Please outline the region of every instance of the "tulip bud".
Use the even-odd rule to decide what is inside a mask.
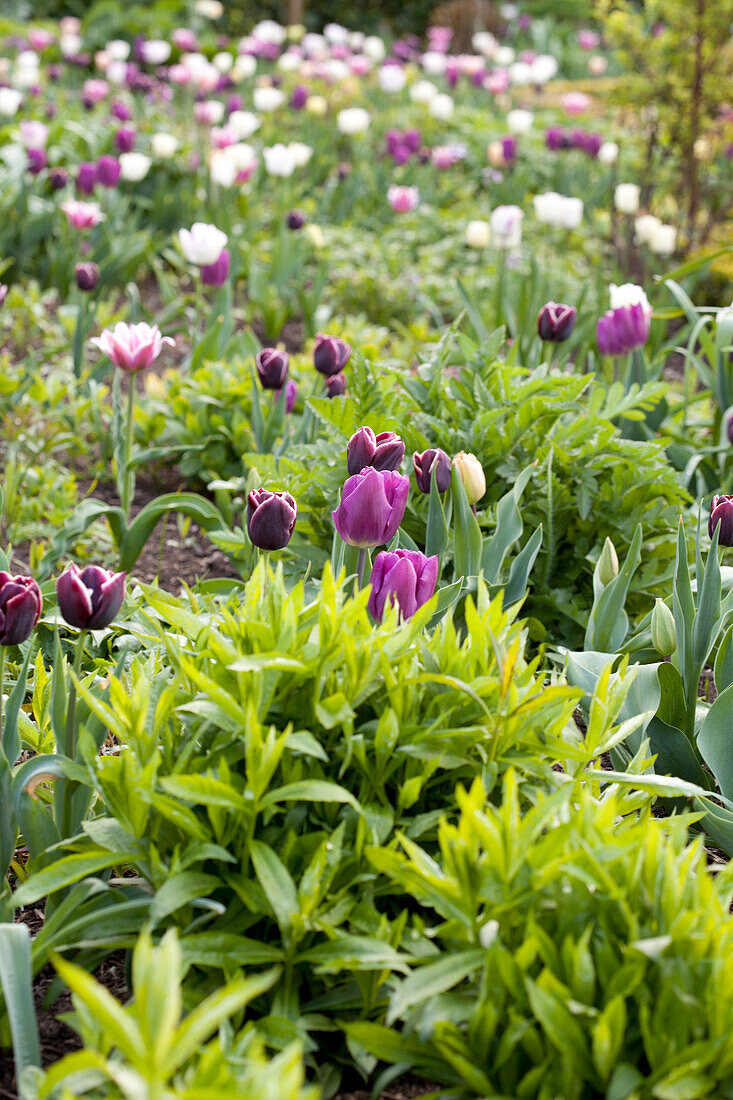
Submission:
[[[325,397],[332,398],[345,394],[346,390],[346,378],[343,372],[338,373],[324,378]]]
[[[95,185],[97,181],[97,168],[96,164],[89,162],[84,162],[79,165],[77,173],[76,182],[77,189],[80,193],[89,195],[93,193]]]
[[[287,377],[289,368],[289,357],[285,351],[274,348],[264,348],[256,355],[256,366],[261,383],[264,389],[277,390],[281,389]]]
[[[247,502],[247,528],[250,540],[258,548],[269,551],[282,549],[288,544],[292,535],[297,515],[297,504],[289,492],[272,492],[262,488],[249,492]]]
[[[290,230],[298,230],[302,228],[305,223],[306,219],[305,215],[301,212],[297,210],[291,210],[287,216],[287,223]]]
[[[603,548],[596,567],[596,573],[601,584],[605,587],[618,575],[619,569],[619,564],[617,554],[613,543],[610,538],[606,538]]]
[[[451,461],[447,453],[440,448],[430,448],[421,453],[415,452],[412,460],[417,484],[420,491],[426,494],[430,492],[432,476],[434,472],[438,493],[444,493],[450,487],[451,475]]]
[[[96,177],[98,182],[105,187],[115,187],[119,182],[121,171],[120,161],[114,156],[110,154],[105,154],[99,157],[96,168]]]
[[[433,596],[437,580],[438,568],[437,554],[428,558],[422,552],[399,549],[393,552],[380,552],[375,558],[370,579],[371,590],[368,602],[368,610],[374,619],[381,623],[387,606],[398,605],[400,622],[408,619]]]
[[[4,571],[0,571],[0,645],[8,646],[21,644],[29,637],[39,618],[42,607],[42,597],[38,584],[31,576],[13,576]]]
[[[69,178],[69,173],[64,167],[56,167],[51,169],[49,175],[49,179],[52,190],[61,190],[68,182]]]
[[[577,315],[576,307],[558,303],[548,302],[540,311],[537,322],[538,333],[542,340],[559,343],[565,341],[571,334],[575,326]]]
[[[99,281],[100,275],[100,270],[96,263],[90,261],[76,264],[75,271],[77,287],[83,291],[91,291],[95,289]]]
[[[677,650],[677,644],[674,615],[662,599],[656,598],[651,618],[651,632],[652,644],[659,654],[663,656],[670,656]]]
[[[453,465],[457,470],[461,479],[469,505],[473,505],[478,502],[484,495],[486,491],[486,481],[482,467],[475,455],[460,451],[453,459]]]
[[[719,536],[719,546],[733,547],[733,495],[716,495],[712,498],[709,525],[709,535],[712,540],[716,526],[720,525]]]
[[[335,375],[342,370],[349,358],[352,350],[350,345],[338,338],[321,334],[317,334],[313,354],[315,370],[327,376]]]
[[[110,625],[119,611],[125,596],[125,572],[115,573],[96,566],[89,566],[80,571],[72,562],[62,575],[57,579],[56,586],[59,608],[64,619],[69,625],[82,629],[101,629]]]
[[[404,441],[393,432],[389,431],[380,433],[376,435],[370,427],[362,426],[350,438],[347,447],[347,467],[350,475],[356,474],[369,465],[378,470],[397,470],[401,464],[405,451]]]

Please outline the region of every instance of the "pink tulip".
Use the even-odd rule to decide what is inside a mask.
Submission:
[[[419,202],[419,192],[417,187],[411,186],[391,185],[388,190],[387,197],[392,210],[398,213],[406,213],[415,209]]]
[[[67,200],[59,205],[66,216],[69,224],[76,229],[80,230],[94,227],[104,220],[106,216],[97,203],[78,200]]]
[[[175,341],[171,338],[162,336],[157,325],[151,326],[143,322],[131,325],[119,321],[113,330],[105,329],[100,336],[89,341],[107,355],[119,369],[135,372],[148,368],[159,356],[165,344],[175,347]]]

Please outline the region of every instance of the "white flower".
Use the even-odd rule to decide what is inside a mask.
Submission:
[[[324,26],[323,35],[330,44],[345,45],[348,43],[349,35],[348,29],[336,23],[329,23]]]
[[[429,112],[432,117],[440,121],[446,121],[450,119],[454,112],[454,102],[451,96],[446,93],[440,93],[431,99],[428,106]]]
[[[500,929],[499,921],[495,920],[488,920],[479,930],[479,939],[481,946],[487,949],[493,944],[497,937]]]
[[[292,175],[295,168],[295,159],[291,150],[281,142],[271,147],[263,148],[263,155],[267,174],[283,177],[288,177]]]
[[[518,86],[524,86],[532,83],[532,68],[529,63],[522,61],[516,61],[510,65],[508,70],[510,79],[512,84]]]
[[[597,159],[602,163],[607,164],[611,164],[615,163],[618,157],[619,147],[617,143],[611,141],[607,141],[602,144],[599,150]]]
[[[390,93],[397,93],[403,90],[407,82],[407,75],[402,67],[395,64],[381,66],[378,72],[378,79],[381,90]]]
[[[301,64],[302,60],[297,52],[287,51],[280,56],[277,62],[278,68],[284,72],[289,72],[298,70]]]
[[[327,56],[328,52],[328,45],[324,36],[313,32],[309,32],[304,35],[300,45],[307,55],[319,57]]]
[[[142,43],[140,50],[143,59],[147,64],[154,65],[163,65],[169,58],[171,53],[172,47],[170,43],[164,40],[157,40],[151,39]]]
[[[497,40],[494,35],[487,31],[481,31],[474,33],[472,39],[472,48],[487,58],[492,58],[497,50],[498,44]]]
[[[677,230],[675,226],[664,224],[660,224],[652,232],[649,244],[651,251],[659,255],[667,256],[673,254],[677,245]]]
[[[251,55],[243,55],[238,57],[232,70],[230,75],[235,82],[240,82],[251,77],[255,74],[257,67],[257,59]]]
[[[22,144],[28,149],[40,149],[45,147],[48,136],[48,127],[40,121],[36,120],[22,120],[20,123],[20,139]]]
[[[557,74],[559,66],[557,60],[553,57],[549,55],[539,55],[530,63],[531,77],[531,83],[541,85],[546,83],[552,79]]]
[[[121,179],[131,182],[138,182],[144,179],[147,175],[152,163],[151,159],[142,153],[136,152],[121,153],[119,157]]]
[[[507,126],[511,134],[521,135],[526,134],[531,130],[534,117],[532,112],[518,108],[508,112],[506,118]]]
[[[287,36],[287,32],[286,28],[272,20],[263,20],[254,27],[252,31],[252,37],[260,41],[278,45],[283,43]]]
[[[353,51],[358,52],[362,50],[366,39],[365,33],[356,31],[354,32],[349,32],[348,41],[349,48]]]
[[[318,116],[322,116],[326,114],[328,107],[328,102],[324,96],[318,95],[308,96],[305,105],[305,111],[310,114]]]
[[[433,75],[442,75],[446,69],[447,63],[445,54],[434,51],[427,51],[421,57],[422,66],[426,73]]]
[[[295,167],[302,167],[306,165],[310,159],[313,153],[313,148],[303,142],[289,142],[288,148],[293,158]]]
[[[14,88],[0,87],[0,115],[4,115],[9,117],[14,116],[17,112],[23,99],[23,94]]]
[[[563,197],[561,212],[562,221],[561,222],[562,227],[569,229],[575,229],[581,224],[583,216],[583,200],[577,197]]]
[[[157,159],[169,159],[173,157],[179,146],[179,141],[173,134],[161,131],[153,134],[151,141],[153,155]]]
[[[489,223],[483,220],[472,220],[467,224],[465,238],[468,246],[475,249],[485,249],[490,243],[491,236]]]
[[[631,215],[636,213],[639,209],[640,193],[640,189],[638,185],[631,183],[623,183],[616,186],[614,197],[615,206],[618,211],[624,214]]]
[[[253,94],[253,101],[256,110],[267,113],[273,112],[282,106],[285,100],[285,94],[280,89],[269,86],[255,88]]]
[[[416,103],[427,103],[438,94],[438,90],[435,84],[427,80],[419,80],[412,85],[409,91],[409,95],[411,100]]]
[[[563,197],[556,192],[551,191],[534,196],[533,203],[536,217],[539,222],[543,224],[556,225],[560,224],[560,214]]]
[[[116,39],[107,42],[104,49],[110,59],[117,61],[126,61],[129,56],[131,48],[130,43],[124,40]]]
[[[643,288],[635,284],[629,283],[618,286],[612,283],[609,288],[611,309],[624,308],[633,306],[637,304],[641,304],[645,312],[652,312],[649,302]]]
[[[83,45],[83,39],[76,33],[67,33],[62,35],[59,41],[60,50],[64,57],[73,57],[81,52]]]
[[[120,86],[124,84],[127,78],[127,63],[121,60],[119,61],[111,61],[107,67],[105,72],[105,76],[108,82],[114,85]]]
[[[513,63],[515,59],[515,53],[514,49],[508,46],[500,46],[496,51],[493,59],[498,66],[503,67],[507,67]]]
[[[365,38],[363,45],[363,53],[375,63],[380,63],[384,58],[386,54],[386,48],[384,42],[380,37],[372,35]]]
[[[364,133],[368,129],[371,119],[368,111],[363,108],[357,107],[346,108],[339,111],[336,120],[338,130],[343,134],[348,135],[355,135]]]
[[[654,231],[663,224],[659,218],[651,214],[643,214],[635,219],[635,232],[636,240],[640,243],[649,244]]]
[[[212,182],[221,187],[231,187],[235,182],[238,172],[237,158],[231,154],[234,146],[212,151],[209,161],[209,172]]]
[[[259,128],[261,124],[256,115],[251,112],[243,110],[238,110],[231,113],[228,120],[228,124],[236,134],[240,140],[245,140],[256,132]]]
[[[197,222],[192,225],[191,229],[180,229],[179,234],[179,241],[185,259],[190,263],[200,266],[207,266],[217,262],[228,240],[227,235],[212,224]]]
[[[198,14],[210,19],[215,20],[221,17],[224,12],[224,7],[220,0],[196,0],[195,9]]]
[[[505,205],[494,208],[490,217],[490,228],[491,236],[497,246],[501,249],[514,249],[520,245],[522,236],[521,227],[523,212],[517,205]]]
[[[216,54],[213,58],[213,64],[219,73],[226,74],[231,71],[234,63],[234,58],[229,52],[221,51]]]

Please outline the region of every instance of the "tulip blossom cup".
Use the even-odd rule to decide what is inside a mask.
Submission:
[[[249,492],[247,502],[247,529],[250,540],[259,550],[272,551],[282,549],[287,546],[292,536],[297,516],[297,504],[289,492],[272,492],[263,487]]]
[[[366,562],[366,553],[369,548],[389,543],[397,532],[404,516],[409,490],[409,478],[393,470],[380,471],[368,466],[349,478],[344,485],[340,503],[332,515],[337,532],[343,542],[358,548],[357,583],[361,588]]]
[[[29,638],[39,619],[42,608],[42,595],[37,582],[30,576],[21,575],[13,576],[3,569],[0,573],[0,738],[4,730],[3,712],[4,694],[4,672],[6,647],[20,645]]]
[[[399,549],[393,552],[382,551],[375,558],[370,579],[371,590],[367,607],[374,620],[381,623],[387,608],[397,606],[400,623],[407,620],[422,606],[430,600],[435,591],[438,573],[438,555],[427,557],[421,552]]]

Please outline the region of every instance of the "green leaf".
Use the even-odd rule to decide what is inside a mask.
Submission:
[[[454,566],[456,578],[465,578],[478,575],[481,562],[482,536],[478,522],[468,502],[458,468],[454,466],[452,470],[451,479],[454,508]]]
[[[524,979],[532,1011],[552,1044],[570,1064],[577,1074],[592,1081],[595,1076],[591,1065],[587,1042],[582,1027],[558,997],[543,988],[529,978]]]
[[[492,584],[496,583],[505,558],[512,544],[520,538],[523,530],[523,524],[518,505],[524,490],[534,471],[534,467],[529,466],[520,473],[510,491],[499,500],[496,507],[496,524],[494,533],[485,541],[481,558],[481,566],[487,583]]]
[[[103,1031],[108,1041],[112,1042],[128,1059],[138,1066],[143,1064],[146,1054],[145,1042],[136,1023],[107,989],[81,968],[57,955],[53,955],[51,960],[59,975],[67,986],[87,1007]]]
[[[18,887],[13,896],[14,904],[18,906],[31,904],[56,891],[66,887],[100,871],[135,858],[135,853],[134,852],[92,854],[80,853],[67,856],[36,873]]]
[[[33,979],[31,958],[30,934],[27,925],[20,923],[10,924],[0,924],[0,983],[10,1024],[16,1071],[18,1078],[26,1067],[41,1067],[40,1050],[33,998]]]
[[[719,695],[706,714],[697,739],[697,746],[703,758],[712,771],[724,797],[733,800],[733,684]]]
[[[250,852],[255,873],[274,912],[277,922],[283,930],[289,929],[294,915],[299,912],[297,889],[286,868],[274,851],[262,841],[252,840],[250,847]]]
[[[206,897],[220,885],[220,880],[215,876],[193,871],[187,871],[172,875],[167,879],[156,893],[151,906],[150,916],[153,926],[157,925],[161,920],[199,898]]]
[[[329,781],[312,779],[297,781],[269,791],[261,798],[259,804],[262,808],[282,802],[294,801],[313,802],[329,802],[344,803],[352,806],[357,812],[362,813],[359,803],[349,791],[335,783]]]
[[[198,494],[181,492],[165,494],[152,501],[141,510],[125,532],[120,545],[120,569],[127,571],[132,569],[156,525],[163,516],[175,511],[180,512],[189,517],[206,531],[226,527],[223,517],[215,505]]]
[[[352,935],[342,935],[328,942],[321,943],[298,956],[298,960],[317,966],[320,973],[336,973],[342,970],[367,971],[388,969],[408,973],[407,956],[401,954],[388,943],[374,938]]]
[[[413,971],[408,978],[401,982],[392,995],[386,1021],[389,1026],[404,1015],[405,1011],[454,987],[474,972],[479,971],[486,961],[486,951],[474,949],[462,952],[450,952],[434,962],[429,963]]]

